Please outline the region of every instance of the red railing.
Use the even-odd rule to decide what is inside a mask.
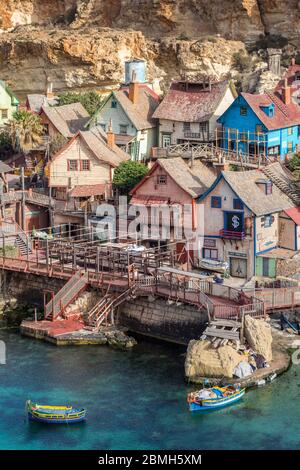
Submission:
[[[228,231],[230,230],[221,229],[223,230],[220,230],[220,235],[222,238],[233,239],[237,239],[241,240],[245,238],[245,232],[241,231],[243,232]]]

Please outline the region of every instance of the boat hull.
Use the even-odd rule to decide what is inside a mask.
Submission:
[[[56,406],[42,405],[32,404],[30,400],[26,402],[28,416],[29,420],[43,423],[52,424],[69,424],[81,422],[85,420],[86,416],[86,410],[83,408],[77,408],[62,406]]]
[[[189,407],[190,411],[204,411],[223,408],[237,402],[238,401],[244,396],[245,392],[245,390],[243,389],[237,393],[232,396],[228,397],[213,399],[205,399],[201,400],[201,403],[193,402],[189,403]]]
[[[32,421],[50,424],[69,424],[78,423],[83,421],[86,419],[85,415],[83,416],[71,418],[60,418],[40,417],[35,415],[31,413],[28,413],[28,417],[30,421]]]

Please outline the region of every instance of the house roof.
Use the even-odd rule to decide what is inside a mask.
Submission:
[[[13,92],[10,88],[6,83],[5,81],[1,80],[0,79],[0,84],[2,87],[10,97],[11,98],[11,102],[12,106],[16,106],[19,105],[19,101]]]
[[[158,105],[160,100],[159,97],[151,88],[144,84],[138,84],[138,99],[136,104],[132,103],[132,102],[129,98],[129,87],[124,87],[117,91],[113,91],[113,95],[119,103],[130,120],[133,124],[137,130],[141,130],[156,127],[156,123],[153,118],[153,114]]]
[[[276,162],[261,169],[265,175],[272,180],[274,184],[286,194],[296,205],[300,205],[300,184],[296,177],[285,167],[279,162]]]
[[[204,193],[215,180],[215,173],[199,161],[194,161],[193,168],[189,168],[188,164],[180,157],[158,159],[152,169],[151,168],[150,174],[154,172],[158,165],[166,171],[166,172],[177,184],[180,187],[192,197],[195,198]],[[144,180],[144,179],[132,190],[131,194],[133,195]],[[151,194],[151,198],[156,197]],[[149,174],[144,178],[146,179]]]
[[[285,86],[285,80],[287,80],[287,85],[291,87],[292,93],[300,88],[300,82],[294,83],[295,81],[295,75],[300,73],[300,65],[298,64],[290,64],[287,70],[281,79],[276,86],[275,91],[278,92],[282,93],[282,91]]]
[[[287,209],[284,211],[295,223],[295,224],[300,226],[300,207],[295,207],[293,208]]]
[[[89,148],[98,159],[107,163],[114,167],[116,167],[122,162],[130,159],[130,155],[125,152],[115,144],[114,144],[112,149],[108,146],[107,141],[107,135],[101,127],[102,126],[97,126],[88,131],[80,131],[79,134]]]
[[[83,130],[90,117],[88,113],[85,109],[81,103],[73,103],[68,105],[58,106],[42,106],[42,111],[50,121],[53,125],[64,137],[69,138],[73,137],[79,130]]]
[[[30,110],[38,114],[40,113],[43,106],[56,106],[58,103],[58,97],[49,98],[48,99],[46,95],[40,94],[31,94],[27,95],[27,105]]]
[[[263,181],[263,173],[259,170],[251,170],[246,172],[224,171],[222,172],[222,176],[236,194],[242,201],[256,216],[260,216],[277,212],[294,207],[294,205],[290,198],[273,183],[273,187],[272,194],[266,195],[264,191],[259,187],[257,183]]]
[[[279,96],[269,92],[262,94],[241,93],[241,95],[246,101],[250,107],[267,129],[270,130],[285,128],[300,124],[300,107],[293,103],[287,105],[281,100]],[[274,106],[274,116],[270,117],[260,108],[263,106],[269,106],[273,104]]]
[[[227,89],[231,85],[228,80],[223,81],[211,84],[211,90],[207,89],[203,89],[203,85],[199,84],[187,84],[183,82],[173,82],[168,92],[163,100],[156,110],[153,115],[154,118],[185,122],[201,122],[209,119],[214,112],[224,96]],[[235,90],[233,88],[233,94],[235,94]]]
[[[70,193],[71,198],[72,197],[88,197],[95,196],[105,194],[106,184],[93,184],[91,185],[78,185],[73,188]]]
[[[52,160],[56,159],[77,139],[81,139],[87,146],[94,156],[98,160],[106,163],[113,167],[117,167],[120,163],[129,159],[130,159],[130,155],[125,152],[115,144],[114,144],[112,149],[108,146],[107,141],[107,135],[100,125],[87,131],[79,131],[66,145],[61,148],[57,154],[53,156]]]

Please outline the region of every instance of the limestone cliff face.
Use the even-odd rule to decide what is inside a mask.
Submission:
[[[221,77],[234,72],[233,55],[266,35],[281,35],[294,44],[300,45],[300,1],[293,0],[199,0],[0,0],[0,77],[9,81],[22,98],[29,91],[43,91],[46,74],[52,79],[56,90],[85,87],[85,88],[109,86],[118,83],[123,78],[123,60],[137,56],[147,60],[149,78],[157,77],[165,87],[169,80],[179,76],[180,71],[191,73],[208,73]]]

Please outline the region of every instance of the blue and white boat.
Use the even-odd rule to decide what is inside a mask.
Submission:
[[[245,389],[238,387],[229,386],[225,387],[219,387],[205,388],[199,391],[189,393],[187,399],[189,406],[189,411],[202,411],[222,408],[234,403],[238,401],[243,397],[245,393]]]
[[[86,410],[82,408],[76,408],[64,406],[54,406],[33,404],[29,399],[26,403],[26,409],[28,414],[28,418],[32,421],[35,421],[45,423],[62,424],[66,424],[77,423],[85,420],[86,416]]]

